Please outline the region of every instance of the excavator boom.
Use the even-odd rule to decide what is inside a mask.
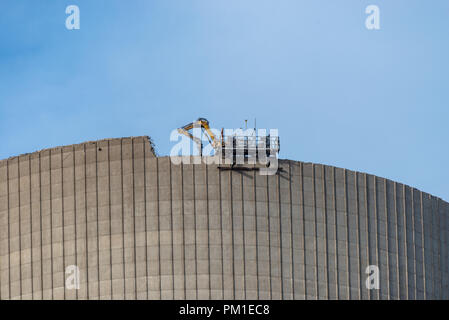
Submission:
[[[201,139],[192,135],[189,131],[196,127],[201,128],[207,133],[206,136],[207,138],[214,148],[216,150],[220,147],[220,142],[213,133],[209,125],[209,121],[207,119],[203,118],[199,118],[194,122],[192,122],[180,128],[178,128],[178,132],[187,136],[193,140],[197,145],[199,149],[200,154],[202,154],[202,144]]]

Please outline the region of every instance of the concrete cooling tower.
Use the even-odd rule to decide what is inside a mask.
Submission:
[[[449,299],[449,204],[440,199],[405,185],[372,175],[324,165],[280,159],[278,174],[265,176],[254,170],[224,170],[216,165],[194,164],[173,164],[168,157],[156,157],[148,136],[97,141],[45,150],[0,161],[0,299]]]

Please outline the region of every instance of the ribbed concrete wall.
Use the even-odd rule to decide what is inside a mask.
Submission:
[[[105,140],[49,150],[0,161],[0,299],[99,299],[222,299],[399,299],[449,298],[449,205],[442,200],[404,185],[370,175],[328,166],[285,160],[280,161],[281,173],[273,176],[261,176],[255,171],[239,171],[221,170],[214,165],[173,165],[168,157],[156,158],[146,137]],[[81,272],[81,286],[79,290],[66,290],[64,268],[69,265],[78,265]],[[365,286],[367,265],[378,265],[380,270],[380,290],[368,290]]]

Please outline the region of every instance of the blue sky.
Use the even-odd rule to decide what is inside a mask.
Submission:
[[[238,128],[248,119],[252,124],[255,117],[259,128],[279,128],[281,140],[281,158],[322,163],[370,173],[402,182],[449,200],[449,0],[395,0],[306,0],[244,0],[133,0],[9,1],[3,0],[0,12],[0,158],[52,147],[111,137],[149,135],[154,139],[159,154],[168,154],[172,145],[169,139],[170,131],[201,116],[209,119],[213,127]],[[65,27],[65,7],[72,4],[80,6],[81,29],[69,31]],[[372,3],[380,7],[380,30],[370,31],[365,28],[365,8]]]

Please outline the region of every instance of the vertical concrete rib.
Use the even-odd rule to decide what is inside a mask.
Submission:
[[[386,237],[387,243],[386,247],[387,249],[386,253],[388,256],[387,264],[388,272],[388,299],[396,299],[397,291],[394,279],[397,279],[395,273],[397,268],[397,264],[396,255],[394,255],[395,251],[397,252],[397,249],[395,240],[397,237],[395,225],[396,215],[394,205],[394,191],[391,187],[392,184],[390,180],[384,179],[385,183],[384,185],[385,191],[385,207],[386,221],[385,226],[387,234]]]
[[[408,261],[412,266],[409,270],[411,269],[413,273],[409,277],[409,281],[411,280],[413,284],[410,285],[409,289],[413,290],[411,294],[411,298],[414,299],[416,298],[416,288],[414,284],[415,284],[416,274],[415,261],[414,238],[414,206],[413,201],[414,203],[413,194],[413,189],[410,188],[410,200],[409,198],[410,204],[409,219],[411,220],[407,225],[408,228],[411,228],[410,235],[410,237],[408,237],[408,245],[411,247],[410,254],[408,254]],[[407,192],[407,187],[406,190]]]
[[[41,300],[45,299],[44,298],[44,283],[43,278],[44,280],[43,267],[43,233],[42,202],[42,177],[41,158],[41,154],[40,152],[38,156],[39,162],[39,202],[40,224],[40,255],[41,259],[40,263],[41,275]],[[9,236],[9,231],[8,233],[8,238]],[[8,224],[9,226],[9,222],[8,220]]]
[[[221,246],[221,262],[222,260],[221,269],[222,275],[221,279],[222,293],[222,298],[225,299],[225,279],[224,264],[224,247],[223,226],[223,218],[222,197],[222,185],[221,172],[219,169],[218,171],[219,194],[219,205],[220,225]]]
[[[196,203],[196,190],[195,185],[196,187],[195,174],[195,161],[192,165],[192,174],[193,196],[193,213],[194,223],[193,227],[194,233],[194,241],[195,263],[195,299],[198,299],[199,294],[198,287],[198,259],[197,244],[198,246],[197,239],[197,224]]]
[[[443,250],[445,256],[444,259],[445,264],[444,265],[444,271],[445,277],[443,283],[443,294],[442,299],[446,299],[445,300],[449,299],[449,254],[447,250]],[[447,202],[443,202],[444,213],[443,217],[444,221],[444,231],[445,247],[446,249],[449,244],[449,205]]]
[[[449,299],[449,254],[447,250],[443,250],[444,254],[444,275],[445,275],[443,283],[443,292],[442,299],[446,299],[445,300]],[[448,224],[449,218],[449,207],[448,203],[444,202],[443,203],[444,213],[443,217],[444,223],[444,238],[445,247],[446,249],[449,244],[449,222]]]
[[[33,215],[32,198],[32,185],[31,181],[32,177],[31,170],[31,156],[29,156],[28,158],[28,162],[29,184],[29,198],[30,220],[30,245],[31,255],[30,259],[31,273],[31,280],[30,278],[31,286],[31,299],[34,300],[34,274],[33,261],[34,257],[33,252],[33,242],[32,244],[33,236],[33,220],[32,213]],[[0,291],[0,301],[1,299],[1,289]],[[0,289],[1,287],[1,280],[0,282]]]
[[[303,260],[304,262],[303,267],[304,271],[303,273],[304,279],[303,277],[304,289],[304,299],[308,301],[308,290],[307,286],[306,267],[307,263],[306,254],[306,248],[305,227],[305,215],[304,194],[304,174],[303,163],[300,163],[300,184],[301,186],[300,199],[302,218],[302,232],[303,240],[302,238],[303,246]]]
[[[259,273],[259,251],[258,230],[258,218],[257,211],[258,213],[257,206],[257,196],[256,179],[256,175],[257,177],[256,171],[253,171],[253,185],[254,201],[254,205],[255,237],[255,245],[256,249],[255,250],[256,272],[256,300],[260,299],[260,292]]]
[[[157,196],[156,194],[157,204],[157,222],[158,226],[157,231],[158,253],[158,266],[159,276],[158,274],[159,285],[158,287],[160,291],[159,293],[159,297],[162,298],[162,294],[161,293],[162,289],[161,268],[161,247],[160,230],[161,232],[160,223],[160,194],[159,189],[160,191],[159,180],[159,158],[156,158],[156,173],[155,171],[156,179],[156,190]]]
[[[370,240],[369,235],[370,227],[368,203],[368,196],[369,190],[367,180],[367,174],[363,174],[364,180],[364,202],[366,218],[365,224],[366,230],[365,228],[366,240],[366,247],[367,263],[367,267],[372,264],[371,263],[370,244]],[[368,299],[372,300],[371,290],[368,289]]]
[[[393,187],[394,208],[395,217],[396,235],[395,239],[396,245],[396,278],[397,298],[400,299],[400,273],[399,271],[400,267],[399,262],[400,264],[399,253],[399,220],[398,222],[399,216],[398,212],[397,199],[397,186],[396,182],[394,182]]]
[[[73,174],[72,179],[73,177],[73,203],[74,225],[74,247],[75,249],[74,253],[75,265],[78,269],[78,257],[77,252],[78,254],[77,233],[77,210],[76,199],[77,201],[76,194],[76,169],[75,152],[75,148],[76,147],[72,146],[72,158]],[[78,290],[75,290],[75,299],[78,300]],[[78,273],[76,281],[80,281],[79,276],[80,276]],[[42,248],[42,244],[41,242],[41,246]],[[41,258],[42,260],[42,255]]]
[[[317,212],[316,189],[316,185],[315,178],[316,180],[315,171],[315,164],[312,164],[312,201],[313,205],[314,225],[314,238],[315,260],[314,262],[315,266],[314,270],[315,282],[315,295],[317,300],[320,297],[318,273],[318,234],[317,229],[318,231],[317,222]]]
[[[434,212],[438,210],[438,201],[435,197],[432,200],[432,210],[430,214],[429,229],[430,227],[429,238],[429,248],[430,254],[429,261],[432,267],[431,268],[431,280],[433,295],[432,293],[432,298],[435,299],[436,277],[435,267],[434,254],[435,250],[434,245],[435,247],[434,235],[435,231],[434,220]]]
[[[247,296],[246,287],[246,270],[245,251],[246,247],[245,240],[245,225],[244,204],[244,195],[243,178],[243,174],[240,174],[240,184],[241,192],[240,196],[241,200],[241,208],[242,228],[242,252],[243,260],[242,258],[243,270],[243,298],[245,301]]]
[[[268,174],[266,177],[266,201],[267,215],[267,219],[268,229],[267,227],[268,233],[268,251],[269,277],[269,283],[270,291],[269,299],[272,299],[273,295],[272,284],[272,269],[271,260],[272,262],[271,253],[271,238],[270,234],[271,230],[270,221],[270,211],[268,199],[269,199],[269,189]]]
[[[404,240],[404,244],[405,264],[405,272],[406,288],[405,286],[406,294],[406,299],[409,299],[409,283],[408,268],[408,248],[407,241],[408,239],[407,232],[406,203],[406,198],[405,185],[402,186],[403,198],[403,205],[402,203],[403,208],[403,212]]]
[[[11,222],[10,213],[10,193],[9,164],[9,160],[6,160],[6,170],[7,192],[7,213],[8,217],[7,221],[8,227],[8,299],[11,299],[11,229],[11,225],[10,220]]]
[[[20,171],[20,160],[21,159],[17,158],[17,169],[18,191],[18,220],[19,248],[19,276],[20,292],[19,290],[20,295],[19,299],[22,300],[23,291],[22,290],[22,243],[21,216],[21,191],[20,184],[21,186]]]
[[[135,139],[131,138],[131,162],[132,170],[131,168],[132,176],[132,204],[133,208],[132,212],[133,218],[133,243],[134,265],[134,291],[135,299],[137,299],[137,292],[138,288],[137,281],[137,259],[136,236],[136,209],[135,192],[136,188],[135,183],[135,159],[134,144],[134,140]]]
[[[3,291],[2,284],[3,281],[2,280],[3,275],[2,274],[3,266],[0,259],[0,301],[1,301],[3,296],[2,291]],[[3,252],[0,246],[0,256],[4,255],[3,254]],[[1,246],[1,242],[3,239],[2,240],[0,236],[0,244]],[[6,185],[8,183],[7,179],[6,181]],[[7,197],[9,196],[7,193]],[[0,182],[1,184],[1,180]],[[8,210],[7,208],[6,210]],[[8,236],[9,238],[9,235]]]
[[[282,242],[282,230],[281,209],[281,205],[280,184],[280,174],[276,174],[277,176],[276,183],[277,193],[276,191],[277,198],[277,202],[279,230],[279,249],[280,271],[281,299],[284,299],[284,283],[283,278],[284,280],[283,273],[283,256],[282,247],[283,249]]]
[[[401,285],[406,282],[403,280],[403,269],[402,267],[404,258],[403,255],[403,247],[402,249],[403,243],[402,238],[404,237],[403,226],[403,221],[401,218],[402,210],[401,191],[398,185],[398,183],[394,182],[394,202],[396,217],[396,236],[397,258],[397,289],[398,299],[402,299],[403,294],[401,293],[404,291]]]
[[[424,229],[424,216],[423,212],[424,208],[423,201],[423,194],[424,193],[420,192],[420,208],[421,234],[421,250],[422,266],[423,270],[422,274],[423,282],[423,297],[425,300],[427,295],[426,292],[426,266],[424,252],[425,245],[424,244],[424,234],[425,236]]]
[[[184,200],[185,202],[184,193],[184,176],[183,178],[184,172],[184,165],[181,161],[180,168],[180,173],[181,195],[181,207],[182,227],[182,231],[183,261],[183,270],[184,292],[184,299],[187,299],[187,286],[186,261],[186,251],[185,230],[185,217]]]
[[[95,222],[96,240],[97,244],[96,245],[96,254],[97,270],[96,275],[97,279],[96,284],[97,282],[97,299],[99,299],[101,294],[100,293],[100,241],[98,225],[99,225],[98,212],[98,148],[97,143],[94,144],[95,152],[95,218]]]
[[[434,232],[432,234],[434,238],[435,245],[433,255],[434,258],[433,263],[435,271],[436,276],[434,277],[435,281],[435,286],[434,288],[439,291],[435,291],[437,297],[440,296],[441,288],[441,266],[440,259],[441,255],[440,244],[440,236],[439,227],[440,229],[438,218],[441,213],[442,215],[440,204],[440,202],[437,198],[437,210],[434,212],[433,219]]]
[[[438,254],[439,259],[438,263],[439,271],[439,289],[438,296],[441,297],[442,295],[444,276],[444,257],[445,253],[443,252],[444,248],[444,243],[442,247],[442,228],[444,225],[441,220],[441,219],[444,215],[443,207],[444,205],[439,198],[439,211],[438,218],[439,216],[438,227],[438,231],[439,229],[438,236],[438,244],[439,256]]]
[[[375,224],[375,233],[374,231],[375,239],[375,249],[376,249],[375,253],[375,257],[376,263],[380,270],[379,271],[381,270],[381,266],[379,266],[380,262],[379,257],[380,255],[379,250],[380,252],[379,239],[379,219],[378,206],[379,208],[378,200],[378,196],[377,179],[378,179],[375,175],[373,180],[374,188],[373,194],[374,200],[374,219],[376,223]],[[382,286],[382,284],[379,289],[375,291],[377,298],[377,299],[381,299],[382,293],[383,293]],[[381,278],[381,275],[384,270],[382,270],[382,271],[379,275]]]
[[[336,276],[337,269],[336,268],[335,246],[333,242],[336,236],[335,233],[335,216],[333,213],[333,193],[331,168],[328,166],[323,166],[323,196],[324,202],[323,206],[324,210],[326,238],[326,254],[327,276],[326,274],[327,282],[327,298],[333,300],[337,298],[337,290],[338,292]]]
[[[427,286],[426,290],[430,292],[428,296],[430,300],[434,298],[433,291],[434,290],[433,285],[433,267],[431,262],[432,258],[432,236],[431,238],[432,232],[432,212],[434,208],[435,199],[433,197],[429,197],[429,206],[430,210],[427,210],[425,218],[426,237],[425,238],[425,252],[426,258],[425,256],[426,263],[430,266],[427,269],[426,279],[427,277],[426,286]]]
[[[121,220],[122,234],[122,242],[121,246],[122,252],[122,267],[123,265],[122,271],[123,271],[122,275],[123,279],[123,299],[126,300],[126,273],[125,246],[125,219],[124,190],[124,186],[123,153],[123,142],[124,141],[120,140],[120,170],[121,192],[121,214],[122,222]]]
[[[207,235],[207,246],[208,252],[207,250],[208,271],[208,299],[211,299],[211,294],[212,290],[211,283],[211,251],[210,244],[211,240],[210,233],[209,209],[209,194],[208,173],[208,165],[204,165],[205,169],[204,168],[205,173],[205,177],[206,197],[206,213]]]
[[[386,243],[385,252],[386,264],[387,272],[386,276],[387,282],[387,296],[386,294],[387,299],[391,299],[390,284],[390,269],[389,254],[390,250],[389,243],[389,227],[388,223],[389,215],[388,205],[387,190],[387,183],[386,179],[381,179],[383,180],[384,188],[383,196],[384,198],[384,206],[385,228],[385,234],[386,232],[385,239]]]
[[[421,200],[421,195],[419,191],[413,188],[413,195],[414,217],[414,226],[413,231],[415,239],[414,251],[415,257],[415,298],[422,300],[424,296],[424,290],[421,290],[424,288],[423,281],[424,276],[423,269],[423,261],[420,261],[422,256],[422,247],[421,249],[422,241],[422,235],[421,230],[422,226],[421,213],[421,209],[422,205]]]
[[[288,186],[289,184],[289,190],[290,212],[290,250],[291,272],[291,296],[292,300],[295,299],[295,288],[294,284],[295,280],[295,272],[294,268],[295,264],[294,255],[294,240],[293,217],[293,211],[292,188],[292,176],[291,163],[289,160],[288,164],[289,180]],[[256,246],[257,244],[257,232],[258,234],[257,225],[257,220],[256,223]],[[257,275],[258,273],[258,263],[256,263],[257,271]],[[256,196],[256,193],[254,189],[254,193]],[[256,253],[257,255],[257,251],[256,249]],[[256,260],[257,262],[257,257]],[[257,299],[259,298],[258,296]]]
[[[54,263],[53,254],[53,207],[52,182],[52,153],[50,150],[49,155],[49,190],[50,202],[49,200],[50,208],[50,265],[51,273],[50,277],[51,281],[51,300],[55,299],[54,298],[54,294],[53,269],[53,261]]]
[[[444,271],[443,273],[444,277],[443,284],[442,299],[447,300],[449,299],[449,254],[447,250],[443,250],[444,254],[444,259],[443,257],[444,263]],[[449,239],[448,235],[449,231],[449,222],[448,224],[449,216],[449,205],[445,202],[442,201],[443,209],[443,215],[444,227],[443,231],[444,235],[444,244],[446,249],[449,244]]]
[[[146,144],[144,139],[143,148],[143,184],[144,214],[144,218],[145,230],[144,228],[145,236],[145,280],[146,298],[148,301],[149,297],[149,288],[148,281],[149,277],[148,270],[148,240],[147,211],[147,187],[146,156],[147,158],[146,151]],[[112,288],[112,271],[111,273],[111,290]],[[109,140],[108,142],[108,153],[109,151]],[[110,167],[110,164],[107,166]],[[109,156],[108,161],[109,163]],[[182,182],[181,187],[182,189]],[[112,269],[112,263],[111,266]],[[184,241],[183,244],[184,246]],[[111,295],[112,297],[112,292]]]
[[[340,292],[339,288],[341,287],[340,279],[340,275],[339,271],[340,263],[338,256],[338,227],[337,208],[336,187],[336,169],[334,166],[332,169],[332,180],[333,208],[335,227],[334,231],[335,233],[335,255],[336,277],[336,299],[340,299]]]
[[[438,224],[438,238],[439,259],[438,263],[439,271],[439,292],[438,296],[441,297],[444,289],[443,282],[444,284],[444,272],[445,268],[444,259],[446,253],[444,250],[444,244],[443,239],[444,235],[443,231],[444,223],[442,218],[444,217],[443,204],[439,199],[438,201],[439,205]]]
[[[85,245],[86,267],[86,297],[89,301],[90,294],[89,285],[89,271],[88,250],[89,246],[88,245],[88,220],[87,207],[88,209],[87,200],[87,162],[86,145],[83,145],[84,171],[84,195],[85,223]]]
[[[231,222],[230,220],[231,232],[232,253],[232,267],[233,287],[233,299],[235,299],[236,295],[236,291],[235,270],[235,254],[234,250],[235,246],[234,244],[235,239],[234,228],[233,207],[233,198],[232,177],[232,172],[230,169],[229,174],[229,195],[230,199],[229,203]]]
[[[407,298],[415,299],[415,296],[411,292],[411,287],[410,283],[411,279],[414,279],[414,275],[409,273],[410,268],[411,270],[410,264],[413,263],[413,258],[408,250],[413,243],[413,234],[410,234],[409,230],[411,222],[408,221],[411,219],[412,209],[410,205],[410,210],[407,210],[408,206],[407,205],[407,188],[408,187],[404,186],[404,223],[405,245],[406,260],[407,270]]]
[[[346,269],[347,283],[347,295],[348,299],[351,299],[351,280],[350,270],[351,272],[350,256],[349,243],[350,245],[349,234],[349,220],[348,199],[347,174],[347,170],[345,169],[343,170],[344,176],[344,180],[343,178],[344,184],[344,205],[346,217],[346,245],[345,243],[346,249],[346,263],[347,271]]]
[[[111,206],[112,208],[111,195],[111,167],[110,146],[110,142],[108,139],[107,144],[107,153],[108,173],[107,171],[108,179],[108,206],[109,228],[109,234],[110,262],[110,282],[111,290],[110,292],[112,301],[114,299],[113,280],[113,261],[112,238],[112,211]],[[143,193],[146,195],[146,192]],[[145,227],[146,229],[146,225],[145,223]]]
[[[357,229],[356,230],[356,245],[358,258],[357,260],[358,282],[358,295],[357,299],[362,299],[362,284],[363,280],[362,279],[362,263],[361,259],[360,228],[359,205],[359,197],[358,176],[358,172],[354,172],[354,183],[355,205],[355,212]]]
[[[65,274],[66,263],[65,258],[65,232],[64,228],[65,228],[64,199],[64,178],[63,157],[63,148],[61,148],[60,153],[61,178],[61,199],[62,213],[61,211],[62,217],[62,252],[63,270],[62,274],[63,292],[63,298],[65,301],[66,297]]]
[[[168,178],[170,190],[169,194],[170,214],[170,225],[169,230],[173,230],[170,234],[171,250],[171,282],[172,299],[176,298],[175,297],[175,284],[174,259],[173,228],[173,196],[172,191],[173,193],[172,174],[172,166],[171,162],[169,158],[167,158],[168,160],[168,168],[169,180]]]
[[[437,214],[439,207],[438,199],[435,196],[433,200],[434,206],[434,210],[432,210],[430,224],[431,228],[430,239],[431,246],[430,255],[430,259],[432,266],[432,283],[433,295],[435,299],[438,282],[437,277],[438,272],[435,261],[436,260],[435,256],[435,252],[437,251],[436,247],[435,234],[437,230],[435,222],[435,214]]]
[[[322,167],[322,176],[323,206],[324,226],[325,230],[324,234],[325,240],[324,238],[325,252],[325,263],[326,271],[325,275],[326,289],[326,298],[329,299],[329,293],[330,289],[329,280],[330,276],[329,275],[330,270],[329,265],[329,234],[328,229],[327,206],[327,199],[326,176],[326,172],[324,164]]]
[[[431,285],[432,291],[432,299],[435,299],[435,293],[436,277],[434,265],[434,250],[435,252],[434,244],[435,246],[434,238],[435,228],[433,222],[433,212],[438,209],[438,202],[436,198],[432,197],[432,209],[429,213],[428,229],[430,230],[429,233],[429,247],[428,245],[429,256],[428,260],[431,267],[430,268],[430,275],[429,284]]]
[[[416,299],[417,295],[417,283],[416,279],[417,275],[416,276],[417,271],[416,264],[416,253],[415,232],[415,207],[414,190],[415,189],[411,188],[411,204],[412,208],[411,215],[412,224],[411,229],[412,227],[412,239],[413,257],[412,261],[413,265],[413,272],[414,270],[413,276],[414,294],[413,299]]]

